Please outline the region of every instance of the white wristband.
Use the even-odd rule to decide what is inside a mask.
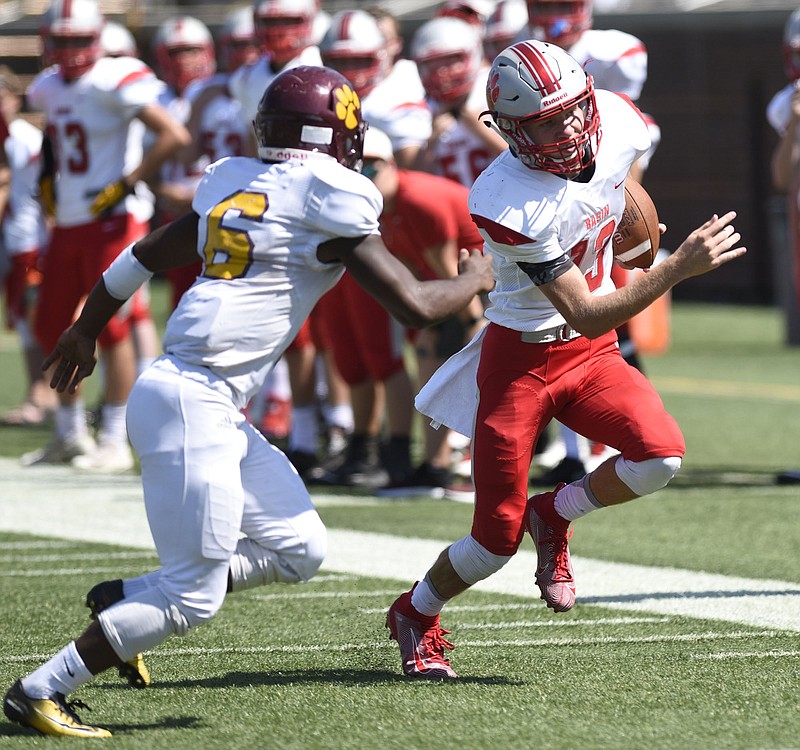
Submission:
[[[103,273],[103,279],[108,293],[117,300],[126,300],[132,296],[141,285],[152,278],[153,272],[147,269],[133,254],[134,243],[126,247]]]

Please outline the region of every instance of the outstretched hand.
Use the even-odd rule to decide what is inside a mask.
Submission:
[[[736,231],[731,223],[737,214],[732,211],[720,216],[714,215],[700,227],[692,232],[682,244],[678,247],[673,256],[683,272],[683,278],[687,278],[708,272],[744,255],[747,248],[738,245],[741,235]]]
[[[492,266],[492,259],[490,255],[482,253],[480,250],[476,249],[469,250],[465,248],[461,248],[459,252],[459,263],[458,261],[459,274],[471,273],[480,275],[482,278],[483,286],[480,292],[488,292],[492,290],[495,284]]]
[[[47,356],[42,365],[42,370],[47,371],[57,362],[49,386],[60,393],[66,392],[75,393],[80,382],[92,373],[96,364],[95,349],[95,339],[79,332],[74,325],[61,334],[54,350]]]

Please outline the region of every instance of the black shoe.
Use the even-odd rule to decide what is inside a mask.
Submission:
[[[86,595],[86,605],[90,610],[90,616],[92,620],[96,620],[99,613],[116,603],[124,599],[123,584],[122,578],[102,582],[93,587]],[[119,665],[118,670],[120,676],[128,681],[131,687],[142,689],[150,685],[151,679],[149,671],[141,653],[137,653],[132,659]]]
[[[305,481],[312,477],[314,470],[319,468],[319,462],[315,454],[304,451],[296,450],[290,451],[286,454],[289,460],[292,464],[301,478]]]
[[[383,497],[394,497],[425,496],[435,498],[444,498],[446,488],[452,483],[452,475],[449,469],[434,467],[426,461],[411,473],[400,479],[389,483],[376,491],[377,495]]]
[[[371,489],[385,485],[389,480],[389,476],[380,459],[379,441],[377,436],[354,434],[351,438],[343,460],[335,463],[331,468],[324,471],[315,479],[317,484],[343,486],[361,487]]]
[[[776,478],[776,482],[781,485],[796,484],[800,483],[800,469],[796,470],[791,470],[780,473]]]
[[[532,479],[532,484],[548,486],[554,486],[560,483],[569,484],[580,479],[586,475],[586,470],[582,462],[578,459],[567,456],[557,465],[542,475]]]

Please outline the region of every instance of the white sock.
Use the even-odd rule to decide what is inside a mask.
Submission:
[[[412,595],[411,602],[412,606],[421,614],[432,617],[438,615],[445,605],[447,600],[441,598],[430,582],[427,574],[426,577],[416,585]]]
[[[339,427],[349,434],[353,429],[353,415],[352,406],[348,403],[330,405],[327,404],[323,406],[323,413],[326,423],[330,427]]]
[[[578,519],[595,510],[604,507],[596,498],[589,487],[589,474],[579,480],[562,488],[555,497],[554,508],[559,515],[566,520],[571,521]]]
[[[59,405],[55,417],[55,431],[57,436],[63,440],[68,441],[75,440],[88,434],[88,429],[84,404],[83,400],[80,398],[72,402]]]
[[[302,451],[306,453],[316,454],[318,448],[319,428],[316,404],[302,407],[295,406],[292,410],[292,425],[289,440],[289,449],[295,451]]]
[[[120,403],[104,403],[102,407],[102,424],[100,435],[103,442],[118,444],[127,443],[127,434],[125,417],[126,413],[126,402]]]
[[[72,641],[43,665],[22,679],[22,689],[28,697],[36,699],[50,698],[56,693],[68,695],[93,678],[92,674],[88,669],[78,653],[74,641]]]

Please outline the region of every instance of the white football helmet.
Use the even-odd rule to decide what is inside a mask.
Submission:
[[[790,80],[795,81],[800,79],[800,7],[789,16],[784,27],[783,44],[783,58],[785,71]]]
[[[486,21],[492,12],[494,4],[494,0],[446,0],[435,12],[434,17],[451,17],[458,18],[479,28],[480,32],[483,33]]]
[[[600,121],[595,99],[593,83],[575,59],[557,45],[531,40],[512,45],[498,55],[491,66],[487,82],[487,103],[489,110],[481,115],[490,115],[496,130],[506,141],[514,154],[526,167],[562,175],[575,175],[595,161],[601,136]],[[534,142],[523,127],[527,124],[541,121],[551,116],[571,111],[578,107],[582,108],[585,125],[579,134],[546,144]]]
[[[203,22],[191,16],[177,16],[164,21],[158,28],[153,40],[154,49],[161,77],[181,94],[191,82],[212,76],[216,70],[215,50],[212,36],[209,30]],[[191,58],[176,56],[181,50],[197,50],[199,54]]]
[[[388,74],[390,61],[387,46],[383,35],[374,17],[363,10],[341,11],[334,15],[329,28],[319,45],[323,64],[338,71],[350,80],[361,98],[367,96]]]
[[[221,67],[228,72],[233,72],[243,65],[253,62],[257,59],[259,55],[252,10],[250,7],[242,7],[235,10],[228,15],[218,37],[218,56]]]
[[[569,49],[580,37],[583,32],[592,27],[593,17],[592,0],[527,0],[530,32],[531,37],[545,41]]]
[[[434,18],[420,26],[412,38],[411,55],[417,65],[422,82],[428,96],[438,102],[449,103],[469,95],[483,63],[480,29],[466,21],[450,16]]]
[[[125,56],[138,57],[138,48],[135,39],[129,30],[121,24],[107,20],[102,30],[100,38],[100,44],[104,55],[108,57],[120,57]]]
[[[279,67],[289,62],[313,42],[313,26],[318,10],[318,0],[253,0],[253,10],[256,34],[264,50]]]
[[[521,39],[524,30],[528,22],[528,10],[525,0],[499,0],[493,12],[487,20],[483,37],[484,53],[487,60],[491,61],[503,50],[508,46]]]
[[[58,64],[65,80],[74,80],[87,71],[102,54],[100,43],[100,36],[105,22],[96,0],[54,0],[41,19],[40,32],[44,45],[44,59],[46,64]]]

